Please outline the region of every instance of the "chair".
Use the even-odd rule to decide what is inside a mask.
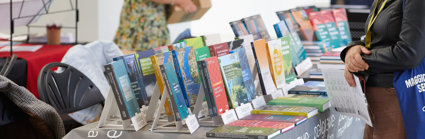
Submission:
[[[50,63],[43,67],[39,74],[37,84],[39,95],[41,100],[51,105],[61,114],[64,121],[65,125],[69,124],[70,118],[66,116],[69,113],[78,111],[89,107],[96,104],[103,103],[104,99],[102,95],[96,85],[82,73],[78,70],[71,66],[63,63],[58,63]],[[56,72],[51,70],[57,68],[59,69]],[[67,130],[69,131],[67,127],[66,125]]]
[[[11,70],[14,65],[17,58],[17,55],[16,54],[12,54],[14,55],[10,55],[12,56],[7,58],[5,63],[0,71],[0,75],[7,76]]]

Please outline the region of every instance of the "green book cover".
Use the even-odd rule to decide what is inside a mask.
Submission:
[[[282,37],[281,40],[282,49],[281,49],[283,57],[283,66],[285,74],[285,79],[286,83],[289,83],[296,79],[296,76],[295,71],[293,67],[293,64],[290,46],[290,37],[288,36],[284,36],[286,37]]]
[[[318,109],[320,113],[328,109],[330,106],[329,98],[321,96],[316,97],[312,97],[312,95],[301,95],[291,94],[285,97],[279,97],[275,99],[268,102],[269,105],[282,105],[299,106],[303,106],[314,107]]]
[[[246,89],[243,80],[242,71],[238,54],[236,51],[235,53],[223,56],[218,58],[219,60],[221,70],[226,89],[227,94],[231,104],[231,107],[234,108],[241,105],[241,104],[248,103],[248,98]]]
[[[206,46],[205,41],[203,36],[198,37],[192,38],[182,40],[182,42],[185,42],[187,47],[188,46],[195,48],[194,49],[200,48]]]
[[[207,46],[203,46],[205,47],[202,47],[195,49],[195,53],[196,61],[200,61],[210,57],[210,55],[209,48]]]
[[[280,129],[269,128],[253,127],[246,127],[234,126],[224,125],[226,126],[221,126],[211,130],[206,133],[207,138],[208,137],[212,137],[231,138],[256,138],[267,139],[272,138],[280,134]]]
[[[302,106],[298,106],[280,105],[269,105],[271,104],[267,105],[263,108],[251,110],[251,114],[258,114],[275,115],[279,115],[298,116],[304,116],[308,118],[310,118],[318,113],[318,109],[313,107]]]

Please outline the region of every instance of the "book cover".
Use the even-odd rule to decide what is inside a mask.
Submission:
[[[236,107],[249,102],[244,82],[243,81],[242,73],[241,68],[239,57],[237,53],[233,53],[228,55],[222,56],[218,58],[220,65],[221,72],[223,76],[223,78],[225,85],[227,94],[232,108],[236,108]]]
[[[285,21],[285,23],[286,23],[288,27],[290,27],[292,31],[290,32],[293,32],[298,38],[299,39],[306,40],[302,34],[301,30],[300,30],[299,26],[296,22],[291,13],[291,11],[287,10],[283,11],[279,11],[275,13],[279,16],[277,17],[279,17],[280,21]],[[299,34],[301,35],[298,35]]]
[[[208,73],[207,69],[207,65],[205,61],[198,61],[197,63],[199,71],[200,77],[200,78],[203,82],[202,81],[202,86],[204,91],[205,97],[206,103],[207,101],[208,112],[208,116],[212,116],[211,117],[218,115],[217,109],[215,105],[215,101],[214,101],[212,88],[210,85],[210,81],[207,77]]]
[[[264,39],[262,39],[253,42],[253,46],[254,52],[255,50],[254,57],[255,57],[258,69],[257,69],[260,80],[262,90],[264,95],[266,95],[274,93],[276,90],[277,92],[272,76],[270,72],[271,71],[269,67],[269,57],[268,55],[266,43]]]
[[[148,97],[147,92],[146,92],[142,76],[140,76],[139,67],[138,69],[137,61],[134,54],[128,54],[130,55],[125,55],[120,57],[116,57],[112,59],[115,61],[120,60],[122,59],[125,65],[125,68],[127,72],[128,76],[130,80],[132,89],[134,93],[137,98],[137,103],[138,101],[139,106],[144,105],[148,105],[149,100]]]
[[[127,116],[122,116],[123,120],[130,119],[135,116],[135,114],[140,112],[139,106],[135,95],[131,86],[131,84],[129,76],[127,72],[125,64],[123,60],[119,58],[119,60],[112,62],[109,67],[105,67],[107,71],[108,70],[112,69],[114,77],[116,77],[112,80],[110,80],[110,84],[113,84],[118,86],[118,90],[114,90],[114,93],[121,95],[118,97],[116,97],[117,101],[117,103],[121,103],[120,101],[121,99],[124,105],[125,103],[125,106],[126,110],[121,109],[120,111],[126,111]]]
[[[326,90],[326,88],[323,81],[308,81],[302,85],[298,85],[288,91],[289,94],[297,94],[314,95],[327,95]],[[312,75],[311,72],[310,75]]]
[[[202,64],[202,69],[199,69],[203,72],[204,76],[205,85],[207,92],[204,93],[208,93],[210,94],[206,94],[206,98],[205,99],[209,100],[211,104],[212,113],[209,114],[212,116],[217,116],[225,112],[225,110],[223,109],[219,109],[217,108],[217,104],[214,92],[213,83],[212,85],[210,74],[208,70],[208,65],[207,61],[203,60],[205,61],[200,61],[200,64]],[[219,98],[217,99],[227,99],[227,98],[227,94],[226,97],[226,98]],[[223,106],[226,108],[230,105],[228,103],[227,106]],[[222,96],[220,95],[220,97],[224,97]],[[222,86],[223,88],[225,87],[223,86]],[[226,104],[227,102],[227,100],[226,100]],[[215,86],[218,87],[220,86]]]
[[[241,20],[237,20],[235,21],[229,22],[230,25],[236,37],[243,36],[243,35],[247,35],[249,34],[247,29],[246,27]]]
[[[221,57],[220,56],[226,55],[230,52],[229,51],[228,43],[226,42],[222,43],[221,43],[213,45],[208,46],[210,53],[211,58],[213,56]]]
[[[346,14],[346,10],[342,8],[340,9],[336,9],[332,10],[335,21],[340,34],[341,40],[343,45],[345,46],[352,41],[351,36],[350,30],[349,27],[348,19]]]
[[[295,66],[302,62],[302,61],[306,59],[307,56],[300,38],[297,34],[296,31],[297,28],[295,24],[295,27],[291,22],[293,21],[288,17],[281,23],[285,23],[286,27],[287,28],[281,27],[280,26],[280,30],[284,30],[287,29],[289,33],[291,50],[291,55],[293,62],[293,66]],[[286,31],[281,31],[284,32]]]
[[[255,114],[251,114],[239,120],[252,120],[267,121],[271,121],[293,123],[296,125],[298,125],[307,120],[307,118],[303,116],[297,116],[279,115],[273,115]]]
[[[308,118],[310,118],[318,113],[318,109],[313,107],[299,106],[278,105],[277,105],[268,105],[261,109],[255,109],[251,111],[251,114],[256,114],[275,115],[280,115],[299,116],[304,116]]]
[[[211,86],[211,92],[212,90],[214,96],[213,97],[216,104],[215,104],[217,108],[218,112],[219,116],[220,115],[230,108],[229,105],[227,98],[225,86],[223,80],[222,73],[221,75],[220,66],[217,57],[211,57],[204,60],[206,61],[206,62],[204,66],[206,66],[210,83],[209,85]]]
[[[275,40],[269,41],[266,46],[267,46],[269,57],[269,61],[270,67],[272,70],[270,71],[273,78],[275,84],[277,88],[284,88],[285,84],[285,76],[283,64],[283,57],[281,48],[282,46],[280,38]]]
[[[258,73],[256,65],[256,62],[253,49],[251,44],[254,40],[252,35],[248,35],[244,36],[240,36],[240,38],[244,39],[244,42],[243,47],[245,51],[247,58],[250,71],[251,71],[252,79],[254,83],[256,91],[258,95],[262,95],[262,94],[259,76]]]
[[[319,41],[326,42],[330,42],[331,38],[330,39],[330,35],[324,22],[323,23],[321,12],[311,12],[309,16],[315,32],[316,37],[318,40]]]
[[[194,50],[195,52],[196,60],[199,61],[203,60],[210,57],[210,52],[208,47],[206,46],[204,47],[198,48]]]
[[[200,88],[200,82],[197,64],[196,61],[196,59],[193,47],[185,47],[177,50],[180,51],[178,57],[180,63],[183,63],[182,69],[184,74],[184,79],[186,83],[187,89],[187,90],[190,94],[190,103],[194,105],[196,101],[198,92],[199,92]],[[182,51],[184,52],[184,55],[180,55],[181,50]]]
[[[301,95],[292,94],[284,97],[279,97],[275,99],[268,102],[269,105],[282,105],[299,106],[303,106],[314,107],[318,109],[320,111],[318,112],[323,112],[329,108],[330,107],[330,103],[328,98],[326,97],[309,97]]]
[[[242,21],[245,25],[246,26],[249,33],[249,34],[253,34],[255,40],[263,39],[270,40],[270,37],[265,26],[261,16],[259,15],[256,15],[248,17],[242,19]]]
[[[342,43],[339,32],[339,30],[336,26],[335,19],[334,19],[332,11],[327,10],[323,10],[319,12],[321,12],[322,22],[325,24],[330,36],[331,42],[331,46],[334,48],[338,48],[342,46],[343,46]]]
[[[158,84],[158,87],[161,95],[161,97],[165,87],[165,83],[163,79],[159,65],[162,65],[164,60],[164,55],[154,55],[152,56],[151,57],[152,65],[153,67],[155,76],[157,80],[156,79],[156,84]],[[168,99],[166,99],[164,106],[166,115],[168,115],[168,116],[172,115],[172,111],[170,107],[170,104]]]
[[[285,82],[288,83],[289,83],[296,79],[296,76],[295,71],[293,67],[293,63],[291,54],[290,43],[290,38],[291,37],[288,36],[280,38],[281,42],[281,48],[283,59],[283,67],[285,78]]]
[[[183,42],[180,42],[173,44],[170,46],[169,45],[169,51],[171,51],[175,49],[179,49],[187,47],[186,42],[182,41]],[[170,50],[171,47],[173,49]]]
[[[147,90],[149,91],[146,91],[149,98],[151,97],[153,92],[149,90],[154,90],[155,85],[156,83],[156,79],[153,66],[152,65],[151,56],[155,55],[155,50],[153,49],[149,49],[151,50],[137,52],[135,55],[137,60],[139,69],[141,69],[139,74],[142,75],[143,79],[143,83],[145,86],[145,90]]]
[[[178,58],[179,55],[184,55],[184,50],[183,52],[181,51],[179,52],[175,50],[174,50],[172,51],[171,52],[172,56],[174,65],[175,72],[177,76],[178,82],[180,85],[181,91],[182,93],[187,107],[190,107],[191,105],[191,103],[188,95],[188,91],[185,80],[184,81],[185,75],[182,69],[183,65]]]
[[[242,39],[239,39],[235,40],[227,42],[228,46],[228,49],[231,51],[236,49],[242,47],[242,45],[244,42],[244,40]]]
[[[127,111],[127,109],[122,96],[120,95],[122,94],[121,90],[118,85],[117,77],[115,75],[113,70],[113,66],[110,64],[108,64],[104,66],[105,69],[104,74],[110,85],[113,92],[113,94],[116,100],[122,120],[126,120],[129,119],[129,115]]]
[[[274,121],[269,121],[251,120],[239,120],[232,122],[227,125],[233,126],[250,127],[255,127],[268,128],[281,129],[281,133],[283,133],[295,127],[295,124],[293,123],[282,122]]]
[[[269,128],[253,127],[248,127],[232,126],[224,125],[226,126],[221,126],[211,130],[206,133],[207,138],[208,137],[227,138],[241,138],[260,139],[270,139],[280,134],[281,133],[280,129]]]
[[[313,28],[310,23],[308,15],[306,14],[304,10],[299,10],[294,10],[290,13],[298,24],[302,33],[303,37],[306,41],[313,41],[314,37],[314,33]]]
[[[181,42],[185,42],[186,46],[189,46],[194,48],[195,49],[206,46],[205,41],[203,36],[198,37],[192,38],[182,40]]]
[[[188,109],[186,105],[186,99],[184,98],[183,91],[180,85],[178,78],[174,69],[174,66],[170,63],[165,63],[161,66],[160,66],[164,79],[166,82],[167,89],[170,95],[170,99],[174,99],[175,103],[171,105],[177,107],[174,112],[178,111],[178,114],[175,116],[180,115],[180,118],[176,118],[182,120],[186,118],[189,114]]]
[[[170,51],[168,50],[168,46],[161,46],[153,48],[155,54],[161,54],[165,52],[166,52]]]
[[[246,53],[245,48],[242,47],[235,50],[238,53],[241,67],[243,79],[247,93],[248,99],[248,101],[250,101],[256,97],[256,89],[253,78],[250,68],[249,61],[248,62],[247,51]]]

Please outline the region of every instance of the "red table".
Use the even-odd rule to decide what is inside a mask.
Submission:
[[[20,58],[25,59],[27,62],[27,84],[26,88],[31,92],[38,98],[39,98],[37,87],[37,81],[38,75],[41,70],[46,64],[54,62],[60,62],[65,54],[72,46],[70,45],[43,45],[40,49],[34,52],[12,52],[15,54]],[[10,56],[10,52],[0,52],[0,57],[6,57]],[[29,44],[24,44],[27,45],[31,45]]]

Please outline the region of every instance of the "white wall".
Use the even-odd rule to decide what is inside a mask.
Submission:
[[[114,37],[117,29],[119,25],[120,15],[122,7],[124,0],[103,0],[97,4],[99,5],[98,11],[99,15],[98,16],[99,25],[98,28],[99,36],[99,40],[113,40]]]

